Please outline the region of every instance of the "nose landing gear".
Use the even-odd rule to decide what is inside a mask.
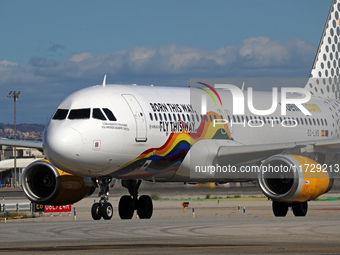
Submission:
[[[95,220],[100,220],[103,216],[103,219],[108,220],[112,219],[113,213],[113,208],[112,204],[108,202],[109,188],[109,183],[110,183],[112,179],[110,178],[102,178],[97,180],[98,184],[100,188],[99,196],[101,197],[99,203],[94,203],[91,210],[92,218]]]

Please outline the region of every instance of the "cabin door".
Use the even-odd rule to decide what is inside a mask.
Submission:
[[[136,142],[146,142],[147,140],[147,130],[146,117],[141,106],[137,100],[133,95],[127,94],[122,94],[123,98],[125,99],[128,104],[131,111],[134,117],[136,125],[136,139],[135,137]]]

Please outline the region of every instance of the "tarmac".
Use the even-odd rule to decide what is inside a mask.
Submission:
[[[238,198],[218,199],[221,194],[227,195],[224,189],[213,190],[207,189],[197,190],[176,188],[180,192],[175,194],[168,191],[170,197],[166,197],[167,189],[174,190],[172,186],[167,186],[159,194],[163,195],[161,200],[154,200],[154,212],[151,220],[141,220],[134,215],[133,220],[119,220],[117,207],[120,195],[126,191],[119,189],[110,199],[115,211],[112,220],[108,221],[103,220],[97,221],[91,220],[90,209],[92,204],[97,197],[92,196],[75,204],[76,212],[76,219],[73,213],[52,214],[45,214],[40,217],[21,219],[0,220],[0,254],[75,254],[92,254],[98,252],[105,252],[119,254],[172,254],[176,253],[197,254],[250,254],[340,254],[340,203],[337,199],[339,193],[332,193],[322,197],[325,198],[331,196],[328,200],[310,201],[307,217],[294,217],[293,213],[289,211],[287,217],[274,217],[271,208],[271,201],[266,200],[260,192],[249,191],[248,197],[244,199]],[[0,189],[0,195],[6,194],[5,202],[26,200],[20,191],[5,192]],[[185,213],[181,203],[188,199],[189,205]],[[207,197],[214,197],[217,193],[217,199],[203,199]],[[153,192],[146,188],[145,191]]]

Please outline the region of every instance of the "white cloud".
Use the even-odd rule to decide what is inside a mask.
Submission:
[[[0,62],[0,71],[3,71],[8,70],[16,66],[18,66],[18,64],[16,63],[5,60],[1,61]]]
[[[78,63],[84,61],[84,60],[93,58],[93,54],[89,52],[82,52],[84,53],[74,54],[70,57],[69,61]]]
[[[164,83],[171,76],[179,76],[184,77],[188,80],[192,77],[219,77],[262,76],[267,77],[287,75],[291,77],[296,76],[309,76],[308,70],[311,65],[315,51],[315,47],[301,39],[293,38],[287,42],[274,41],[264,37],[247,38],[240,46],[224,46],[214,50],[201,49],[194,47],[179,45],[169,45],[157,47],[136,47],[106,54],[94,55],[90,52],[85,52],[74,54],[68,59],[60,61],[55,61],[44,58],[32,57],[26,66],[20,66],[15,63],[6,60],[0,61],[0,87],[11,81],[18,83],[34,82],[38,84],[42,82],[49,84],[57,81],[61,87],[66,82],[77,80],[79,82],[95,80],[99,76],[106,74],[112,82],[127,81],[141,77],[145,80],[162,79]]]
[[[251,66],[264,67],[272,65],[282,65],[289,61],[290,57],[288,50],[284,45],[276,41],[272,41],[268,38],[264,37],[253,37],[255,38],[250,38],[244,41],[239,50],[239,54],[243,59],[244,65],[251,67]]]

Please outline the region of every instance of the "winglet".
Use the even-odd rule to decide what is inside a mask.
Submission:
[[[102,85],[104,88],[106,85],[106,75],[104,75],[104,77]]]

